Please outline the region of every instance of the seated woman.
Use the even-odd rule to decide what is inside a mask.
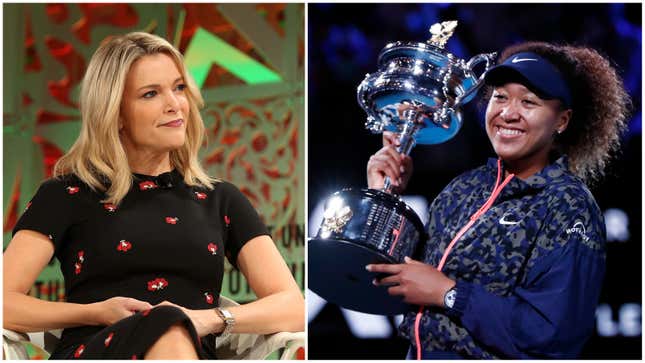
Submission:
[[[43,183],[15,226],[13,238],[4,254],[4,328],[25,332],[65,328],[52,358],[171,359],[215,358],[215,337],[223,332],[270,333],[280,331],[300,331],[304,329],[304,302],[302,294],[255,210],[237,188],[230,184],[207,176],[197,160],[205,130],[199,110],[203,103],[200,93],[185,68],[181,54],[163,39],[146,33],[137,32],[112,38],[100,46],[90,61],[81,88],[80,104],[82,119],[81,133],[68,153],[57,162],[54,178]],[[224,256],[244,274],[258,299],[251,303],[226,309],[217,308],[224,270]],[[59,259],[65,282],[66,302],[43,301],[26,295],[36,278],[53,256]]]

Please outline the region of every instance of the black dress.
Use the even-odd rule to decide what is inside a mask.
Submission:
[[[101,202],[103,195],[93,191],[75,176],[47,180],[43,183],[19,220],[12,233],[25,229],[37,231],[49,237],[53,242],[65,281],[66,301],[83,304],[98,302],[117,296],[131,297],[155,305],[166,300],[189,309],[209,309],[218,305],[224,269],[224,254],[235,267],[239,251],[248,240],[269,233],[255,210],[241,192],[230,183],[220,182],[211,190],[186,185],[177,170],[154,177],[134,173],[133,187],[118,206]],[[150,346],[172,325],[183,322],[192,336],[198,352],[202,358],[214,358],[214,336],[210,335],[199,340],[189,319],[179,308],[164,306],[137,313],[110,326],[84,326],[65,329],[60,342],[51,358],[102,358],[123,359],[142,358]]]

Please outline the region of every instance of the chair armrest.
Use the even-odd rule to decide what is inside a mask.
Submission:
[[[235,359],[264,360],[271,354],[283,348],[285,348],[280,359],[291,359],[298,348],[304,347],[305,337],[305,332],[278,332],[278,333],[262,335],[258,334],[228,334],[221,337],[217,338],[217,354],[219,359]]]
[[[24,341],[30,341],[29,336],[25,333],[18,332],[3,328],[3,336],[4,338],[15,342]]]
[[[29,354],[25,344],[30,345],[35,350],[34,357],[37,359],[47,359],[55,349],[60,339],[63,329],[57,329],[46,331],[23,333],[18,332],[7,329],[3,329],[3,351],[7,359],[29,359]]]
[[[29,359],[29,356],[23,342],[30,342],[29,338],[27,334],[13,331],[8,329],[3,329],[3,358],[9,360],[18,359],[22,360]]]
[[[277,348],[273,349],[285,348],[280,358],[282,360],[293,360],[297,350],[305,345],[306,336],[304,332],[281,332],[273,335],[270,339],[276,339],[274,344]]]

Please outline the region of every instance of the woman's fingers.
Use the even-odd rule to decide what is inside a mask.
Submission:
[[[175,304],[168,301],[164,301],[154,306],[172,306],[179,307],[179,306]]]
[[[387,155],[392,159],[395,164],[399,166],[402,164],[402,160],[403,156],[402,154],[398,152],[394,146],[387,146],[382,148],[379,152]]]
[[[371,272],[383,273],[392,274],[396,274],[402,271],[402,265],[396,264],[370,264],[366,266],[366,269]]]
[[[393,286],[388,288],[388,294],[391,295],[405,295],[405,288],[399,285],[395,286]]]
[[[396,146],[398,146],[398,135],[391,133],[383,133],[384,146],[378,152],[371,156],[367,164],[367,173],[368,187],[374,189],[383,188],[385,177],[389,178],[395,190],[404,189],[412,169],[412,161],[410,157],[402,154],[397,151]]]
[[[407,256],[405,256],[404,259],[405,263],[410,264],[424,265],[426,264],[420,261],[415,260]]]
[[[132,298],[129,298],[126,302],[126,308],[131,311],[142,311],[147,310],[152,308],[152,306],[150,303]]]
[[[378,151],[374,156],[376,159],[387,163],[387,164],[395,173],[394,177],[398,178],[400,175],[400,171],[403,161],[402,162],[403,156],[392,146],[387,146]]]
[[[400,143],[398,134],[388,131],[384,131],[383,134],[383,146],[388,146],[390,145],[399,146]]]
[[[380,279],[376,279],[376,278],[373,280],[373,284],[377,286],[389,286],[398,285],[400,281],[400,275],[398,274],[394,274]]]
[[[374,155],[371,160],[373,169],[381,174],[383,174],[391,179],[392,183],[398,181],[400,174],[399,165],[387,155],[380,154],[382,155]]]

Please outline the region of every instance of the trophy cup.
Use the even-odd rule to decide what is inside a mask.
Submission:
[[[390,180],[386,177],[383,189],[344,189],[333,194],[326,200],[322,223],[316,236],[308,241],[308,262],[309,288],[328,301],[349,309],[372,314],[394,315],[408,311],[410,307],[400,297],[388,295],[386,287],[371,285],[375,274],[365,271],[365,265],[372,263],[402,263],[405,256],[420,258],[427,237],[421,220],[413,210],[393,194]],[[467,62],[457,58],[443,49],[458,23],[455,20],[432,25],[430,29],[432,37],[427,43],[397,42],[387,44],[378,56],[378,71],[367,75],[357,88],[357,101],[367,114],[366,128],[373,133],[396,132],[400,140],[399,153],[409,154],[415,144],[436,144],[444,142],[456,135],[462,124],[459,108],[473,98],[482,84],[484,72],[491,66],[496,53],[476,55]],[[485,62],[485,69],[478,78],[475,74],[473,68]]]

